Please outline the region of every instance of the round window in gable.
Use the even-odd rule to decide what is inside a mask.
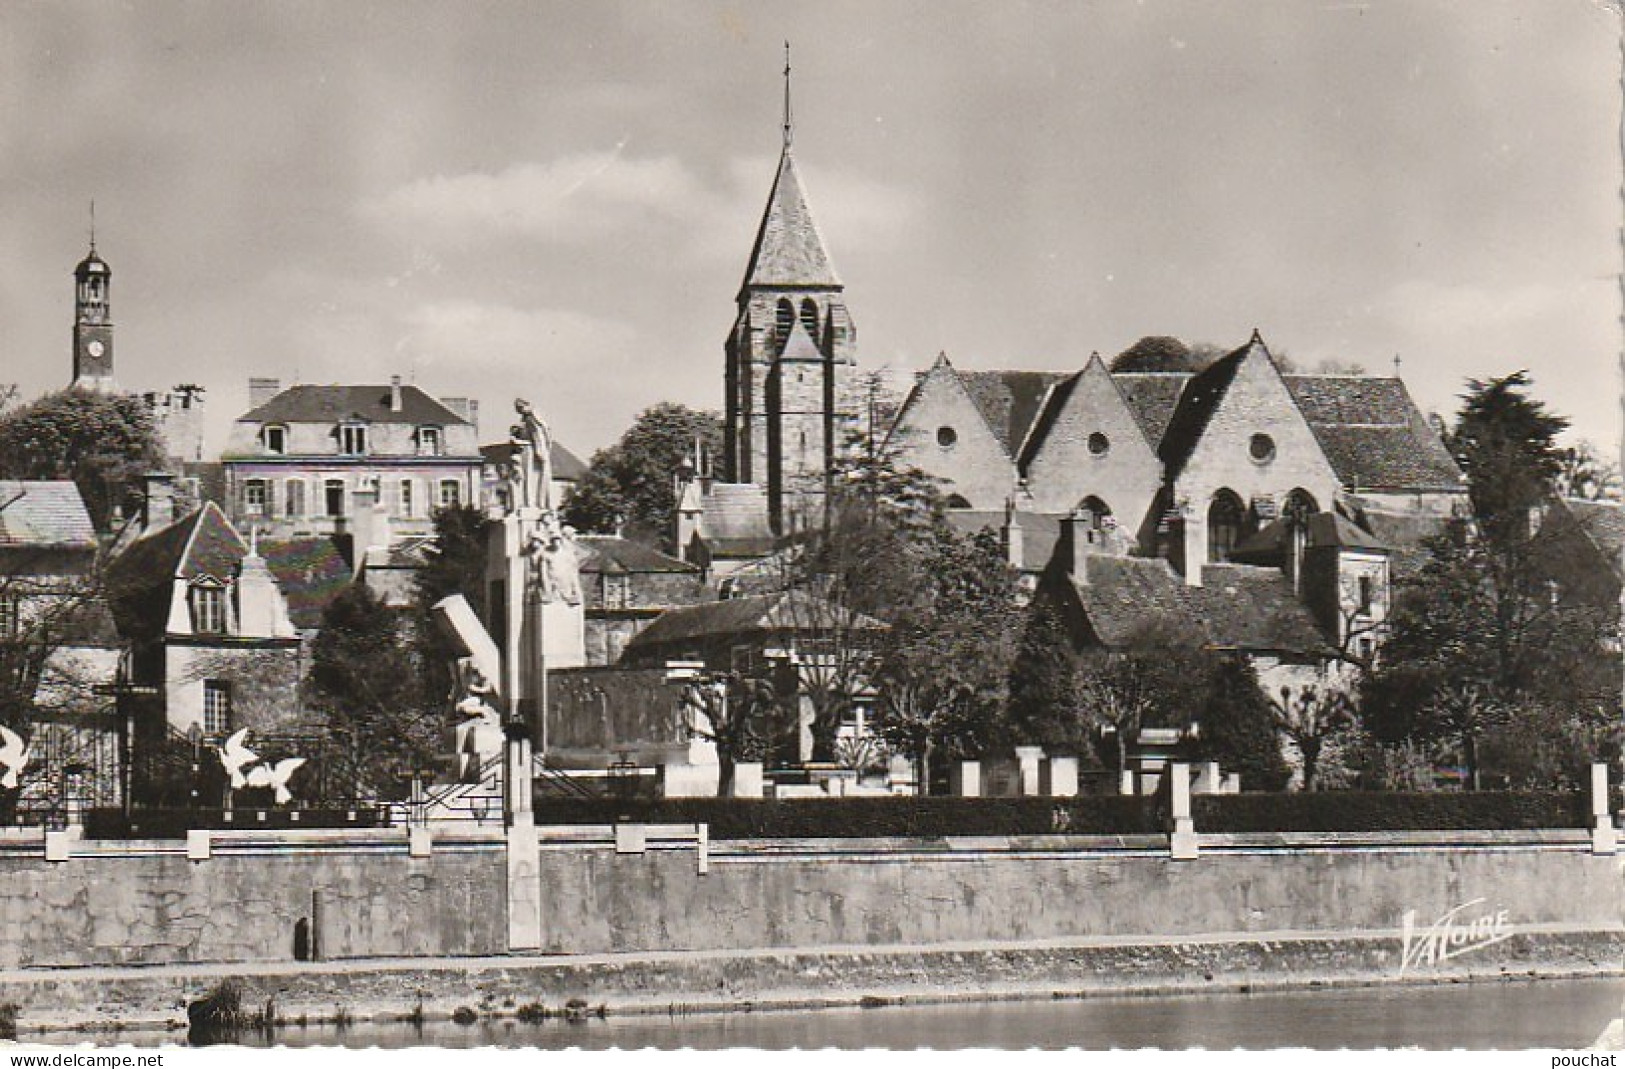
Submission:
[[[936,437],[939,446],[946,448],[954,446],[957,441],[957,433],[951,426],[943,426],[938,429]]]
[[[1108,437],[1100,432],[1093,432],[1087,440],[1087,446],[1090,453],[1096,456],[1104,456],[1110,450],[1110,443]]]
[[[1269,462],[1274,458],[1276,451],[1275,443],[1270,435],[1262,433],[1256,433],[1251,436],[1249,447],[1249,452],[1252,459],[1256,462],[1261,464]]]

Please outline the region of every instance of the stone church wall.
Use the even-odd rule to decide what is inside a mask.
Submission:
[[[1016,487],[1014,464],[950,368],[940,367],[927,372],[892,433],[891,443],[897,451],[899,466],[913,466],[944,481],[940,487],[944,495],[959,495],[975,510],[1001,510]]]

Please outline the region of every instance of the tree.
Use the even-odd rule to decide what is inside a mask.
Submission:
[[[1225,771],[1239,773],[1244,789],[1272,792],[1283,790],[1292,775],[1282,755],[1272,708],[1262,690],[1252,662],[1244,656],[1231,654],[1214,658],[1199,716],[1200,730],[1196,748],[1199,759],[1219,762]]]
[[[368,792],[393,796],[414,772],[431,765],[440,749],[445,718],[439,704],[425,705],[419,683],[421,668],[410,636],[407,616],[386,607],[364,583],[351,585],[328,605],[312,650],[308,680],[311,703],[319,714],[322,728],[342,755],[358,797]]]
[[[1217,346],[1207,345],[1188,346],[1178,338],[1166,336],[1146,336],[1112,359],[1109,369],[1113,372],[1199,372],[1216,359],[1226,352]]]
[[[1473,513],[1490,553],[1497,557],[1516,556],[1528,540],[1528,512],[1549,499],[1563,470],[1564,458],[1556,439],[1570,424],[1529,395],[1530,379],[1524,370],[1500,378],[1483,381],[1470,379],[1461,410],[1446,443],[1466,474]]]
[[[690,713],[690,733],[714,744],[718,759],[718,797],[731,795],[736,764],[743,761],[760,760],[784,725],[786,718],[781,700],[771,680],[737,671],[703,673],[684,685],[682,701]]]
[[[1042,597],[1034,602],[1021,636],[1011,670],[1007,730],[1011,743],[1038,745],[1061,752],[1092,753],[1092,740],[1076,706],[1078,658],[1059,606],[1051,599]]]
[[[1140,626],[1117,648],[1093,647],[1080,649],[1075,645],[1058,606],[1046,597],[1036,602],[1013,665],[1010,686],[1009,734],[1013,743],[1039,745],[1053,751],[1086,754],[1094,747],[1120,773],[1127,768],[1128,747],[1142,727],[1187,726],[1204,703],[1211,659],[1195,636],[1161,622]]]
[[[676,503],[675,486],[679,469],[694,456],[696,439],[713,463],[722,455],[723,422],[714,412],[696,411],[679,404],[663,402],[644,410],[616,444],[594,453],[586,473],[567,496],[562,508],[565,522],[580,530],[607,533],[623,530],[629,536],[653,545],[670,546]]]
[[[412,608],[409,620],[411,642],[415,648],[421,683],[418,705],[433,709],[447,693],[450,668],[461,655],[461,650],[434,621],[432,609],[437,602],[453,594],[463,595],[479,620],[489,620],[486,610],[486,574],[490,520],[478,509],[468,504],[437,509],[433,515],[435,537],[426,565],[415,572]]]
[[[1618,465],[1602,456],[1590,441],[1582,441],[1576,445],[1562,450],[1560,456],[1560,469],[1555,481],[1555,492],[1561,497],[1592,501],[1619,501],[1621,494],[1621,479]]]
[[[1367,728],[1383,743],[1446,740],[1459,749],[1467,789],[1481,783],[1481,742],[1511,727],[1514,712],[1544,703],[1598,702],[1618,707],[1618,677],[1603,670],[1613,629],[1613,613],[1556,594],[1548,583],[1532,518],[1558,491],[1566,457],[1556,441],[1568,423],[1529,395],[1529,377],[1522,372],[1484,382],[1472,381],[1447,442],[1467,475],[1472,516],[1452,518],[1426,545],[1427,561],[1398,592],[1379,664],[1361,686]]]
[[[162,452],[147,405],[134,395],[108,394],[72,388],[43,396],[30,404],[0,414],[0,478],[27,480],[70,479],[76,483],[96,529],[106,531],[115,509],[129,509],[139,502],[143,475],[162,466]]]
[[[1292,741],[1301,755],[1303,791],[1315,791],[1320,784],[1319,774],[1322,754],[1329,743],[1350,733],[1357,725],[1353,700],[1348,694],[1333,687],[1302,686],[1295,693],[1289,686],[1282,686],[1278,698],[1271,696],[1270,703],[1276,729]]]
[[[877,725],[889,742],[914,758],[922,794],[929,791],[933,755],[940,750],[978,754],[990,747],[1006,701],[1010,671],[1016,652],[1021,614],[1016,573],[1006,561],[996,533],[984,530],[967,538],[942,525],[931,531],[921,564],[924,597],[907,602],[881,640],[875,676],[878,690]]]

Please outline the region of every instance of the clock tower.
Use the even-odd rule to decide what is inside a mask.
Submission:
[[[88,255],[75,269],[76,288],[75,317],[73,332],[73,387],[101,391],[116,389],[113,378],[113,333],[110,315],[110,291],[111,273],[107,264],[97,255],[93,239]]]

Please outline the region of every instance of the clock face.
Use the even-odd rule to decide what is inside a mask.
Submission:
[[[88,351],[91,356],[100,357],[103,353],[105,348],[102,342],[98,340],[92,340],[88,345]]]

